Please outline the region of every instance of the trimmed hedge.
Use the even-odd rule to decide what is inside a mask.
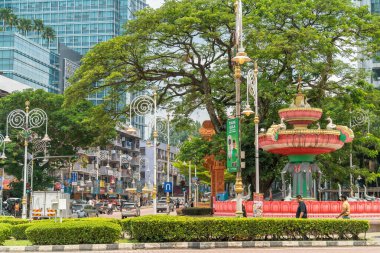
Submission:
[[[27,239],[26,232],[25,234],[26,229],[32,226],[32,225],[44,223],[55,224],[55,220],[53,219],[47,219],[45,220],[36,220],[31,222],[33,223],[28,223],[16,225],[12,227],[12,235],[15,239],[20,240],[25,240]],[[74,219],[63,219],[63,223],[70,222],[110,222],[115,224],[120,225],[120,220],[113,218],[76,218]],[[59,221],[59,219],[57,219],[57,224]]]
[[[263,240],[304,240],[305,237],[316,240],[351,239],[358,239],[358,235],[367,231],[369,227],[368,221],[360,220],[326,219],[303,219],[261,218],[255,219],[233,218],[207,218],[164,216],[145,216],[132,219],[122,227],[127,232],[135,239],[141,242],[169,242],[192,241],[240,241]]]
[[[212,215],[212,208],[205,208],[193,207],[189,207],[191,208],[186,208],[182,209],[182,214],[185,215],[190,215],[194,216],[199,215]]]
[[[12,228],[12,236],[17,240],[27,240],[27,237],[25,232],[27,228],[28,228],[36,224],[37,223],[28,223],[24,224],[14,225]]]
[[[112,218],[102,218],[92,217],[90,218],[77,218],[71,219],[73,218],[67,219],[63,219],[63,222],[79,221],[83,221],[98,222],[109,222],[120,225],[120,219]]]
[[[8,218],[7,216],[3,216],[1,217],[0,218],[0,223],[4,223],[13,225],[24,224],[28,223],[30,221],[22,219],[17,219],[11,216]]]
[[[91,221],[87,222],[71,222],[67,221],[62,223],[51,223],[43,222],[34,224],[25,231],[28,240],[37,245],[56,245],[79,244],[108,244],[115,243],[120,238],[121,230],[121,226],[114,223],[102,221],[96,222]]]
[[[7,224],[0,224],[0,245],[3,245],[5,241],[5,240],[10,238],[12,232],[11,229],[11,225]]]

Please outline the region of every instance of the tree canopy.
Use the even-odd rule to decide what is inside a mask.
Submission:
[[[0,125],[1,133],[5,135],[7,115],[12,111],[16,109],[25,110],[25,101],[30,101],[30,109],[39,108],[45,111],[48,117],[48,133],[51,140],[48,150],[50,156],[76,155],[76,151],[78,147],[84,148],[94,146],[108,144],[111,139],[115,136],[114,122],[108,117],[97,117],[99,109],[94,107],[90,102],[84,101],[71,107],[63,108],[62,106],[64,99],[62,95],[55,94],[39,90],[27,90],[20,92],[16,92],[0,99],[0,116],[1,120]],[[14,175],[17,179],[21,179],[24,160],[23,138],[21,133],[21,129],[16,129],[9,127],[9,135],[12,142],[6,145],[6,155],[8,158],[3,161],[4,167],[7,174]],[[52,163],[40,167],[36,161],[35,166],[35,189],[43,189],[53,183],[52,179],[49,175],[49,171],[54,168]],[[32,130],[42,138],[45,134],[43,126]],[[31,142],[28,152],[32,154],[33,145]],[[96,116],[96,121],[91,119]],[[43,157],[43,154],[38,155]]]
[[[136,19],[128,22],[125,26],[126,34],[96,45],[82,60],[82,65],[71,80],[72,86],[67,90],[65,104],[70,105],[82,100],[90,93],[105,89],[112,94],[145,90],[158,85],[159,103],[169,105],[179,115],[187,117],[196,109],[205,109],[215,127],[220,145],[215,147],[218,152],[225,147],[223,138],[226,120],[235,105],[234,67],[231,61],[236,52],[234,37],[235,22],[234,1],[228,0],[167,0],[161,8],[155,10],[148,8],[136,13]],[[279,121],[277,110],[286,106],[296,91],[297,76],[302,76],[302,84],[310,103],[315,107],[321,107],[341,124],[347,122],[347,115],[337,110],[350,108],[354,109],[366,107],[364,97],[377,100],[379,94],[362,81],[369,73],[351,66],[349,62],[360,62],[374,56],[380,48],[379,38],[380,24],[379,16],[370,14],[367,6],[356,7],[351,0],[333,0],[329,1],[317,0],[243,0],[243,23],[245,36],[244,41],[247,54],[259,64],[259,103],[260,127],[267,128],[275,121]],[[261,167],[263,171],[261,180],[265,180],[262,191],[266,190],[284,163],[283,158],[262,152]],[[243,128],[243,149],[247,151],[247,165],[245,181],[253,181],[253,139],[252,122],[248,120],[247,124]],[[353,145],[355,152],[361,153],[377,147],[357,137]],[[113,111],[121,96],[111,96],[106,102],[107,113],[118,115],[129,110]],[[341,156],[347,150],[348,146],[341,151],[321,157],[321,164],[326,157],[326,164],[332,167],[339,163],[333,158]],[[253,67],[250,63],[243,67],[243,77],[246,70]],[[378,107],[377,101],[371,110]],[[102,81],[98,86],[92,84]],[[246,88],[243,81],[242,91]],[[241,99],[245,100],[245,91]],[[372,156],[376,153],[369,152]]]
[[[90,93],[100,89],[117,89],[121,91],[133,91],[147,89],[155,83],[159,85],[160,103],[173,103],[177,114],[188,115],[197,108],[205,108],[218,132],[224,129],[227,110],[234,105],[235,94],[231,59],[234,55],[234,13],[233,0],[186,0],[178,1],[170,0],[157,10],[148,8],[136,14],[136,20],[129,21],[125,26],[126,34],[97,45],[83,58],[81,66],[72,79],[72,85],[67,91],[66,103],[85,98]],[[358,78],[357,72],[342,61],[342,56],[348,59],[356,59],[360,56],[367,56],[378,49],[379,17],[371,15],[366,7],[354,7],[350,0],[334,0],[330,1],[314,0],[301,1],[263,0],[248,0],[244,2],[244,19],[246,51],[251,58],[257,60],[260,67],[260,115],[267,117],[272,106],[284,104],[295,89],[294,84],[299,74],[303,77],[304,85],[314,88],[310,97],[316,101],[327,94],[339,92],[340,85],[349,83]],[[101,85],[94,87],[93,83],[103,80]],[[339,82],[332,77],[340,75]],[[354,54],[354,50],[360,50],[359,54]]]

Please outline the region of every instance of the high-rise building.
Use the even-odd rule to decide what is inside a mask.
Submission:
[[[42,19],[45,25],[50,26],[56,31],[56,40],[50,41],[50,48],[57,52],[58,48],[58,43],[61,43],[83,55],[93,46],[98,43],[108,40],[122,33],[124,23],[134,18],[133,13],[146,7],[146,0],[26,0],[0,0],[0,8],[10,8],[19,18],[34,19]],[[27,36],[46,45],[48,41],[43,41],[40,35],[36,33],[31,33]]]
[[[26,0],[0,0],[0,8],[10,8],[20,18],[24,18],[33,20],[38,19],[42,19],[45,25],[50,26],[56,31],[56,39],[49,41],[42,39],[41,35],[35,32],[28,32],[28,38],[57,52],[61,53],[59,45],[63,45],[83,55],[92,47],[97,44],[122,34],[123,30],[123,25],[129,20],[134,19],[134,13],[137,11],[147,7],[146,0]],[[61,56],[61,74],[59,79],[61,83],[59,84],[61,93],[68,86],[67,77],[70,77],[75,69],[79,66],[78,62]],[[104,98],[107,94],[107,91],[99,91],[87,98],[96,105],[103,103]],[[138,127],[143,137],[145,120],[141,117],[134,117],[131,122]],[[133,93],[130,98],[133,99]]]
[[[359,63],[359,66],[364,69],[372,73],[368,81],[375,85],[376,87],[380,87],[380,60],[375,58],[375,56],[380,57],[380,52],[377,52],[372,59],[366,60]],[[380,13],[380,0],[362,0],[355,3],[359,5],[360,6],[368,6],[368,7],[372,14],[376,14],[379,15]]]
[[[55,93],[59,93],[59,70],[58,55],[52,51],[15,32],[4,32],[0,32],[0,70],[4,76],[35,89],[43,89],[49,92]]]

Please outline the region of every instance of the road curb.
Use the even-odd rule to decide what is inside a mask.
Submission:
[[[227,248],[258,248],[281,247],[347,247],[358,246],[356,247],[365,246],[380,246],[380,241],[363,240],[361,241],[245,241],[223,242],[176,242],[154,243],[131,243],[109,244],[92,244],[70,245],[55,245],[33,246],[0,246],[0,252],[33,252],[37,251],[41,252],[74,251],[80,251],[87,250],[85,251],[114,250],[128,250],[147,249],[151,250],[156,249],[204,249]]]

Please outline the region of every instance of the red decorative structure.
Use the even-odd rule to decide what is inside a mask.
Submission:
[[[272,125],[267,132],[259,135],[259,146],[264,150],[271,153],[285,155],[289,157],[289,162],[282,171],[282,186],[283,198],[289,200],[297,195],[301,195],[306,199],[316,199],[317,190],[313,181],[313,173],[317,175],[318,181],[315,185],[320,186],[321,171],[315,162],[315,156],[320,154],[329,153],[342,148],[344,144],[352,141],[354,137],[352,130],[347,127],[333,124],[331,118],[326,118],[329,122],[325,129],[321,129],[317,122],[317,129],[308,129],[309,125],[319,120],[322,115],[322,109],[318,108],[312,108],[307,102],[307,100],[300,90],[299,91],[289,108],[282,109],[278,112],[281,119],[281,123]],[[287,187],[285,181],[285,174],[289,172],[292,176],[292,181],[288,191],[288,196],[286,196]],[[286,123],[290,124],[291,129],[288,129]]]
[[[220,161],[216,160],[214,155],[210,155],[205,157],[205,162],[204,166],[210,171],[211,177],[211,197],[215,197],[217,193],[221,193],[224,192],[224,171],[226,167],[225,165],[225,161]],[[210,141],[212,137],[215,133],[214,127],[211,121],[207,120],[203,122],[202,127],[199,131],[201,135],[205,140]]]
[[[341,211],[341,207],[342,203],[338,201],[305,201],[308,212],[308,217],[335,218]],[[263,217],[295,217],[296,211],[299,203],[295,201],[263,201]],[[380,201],[359,201],[355,202],[350,202],[351,217],[356,218],[380,218]],[[234,216],[236,209],[236,202],[232,201],[214,201],[214,216]],[[253,201],[245,201],[244,204],[248,216],[253,217]]]

